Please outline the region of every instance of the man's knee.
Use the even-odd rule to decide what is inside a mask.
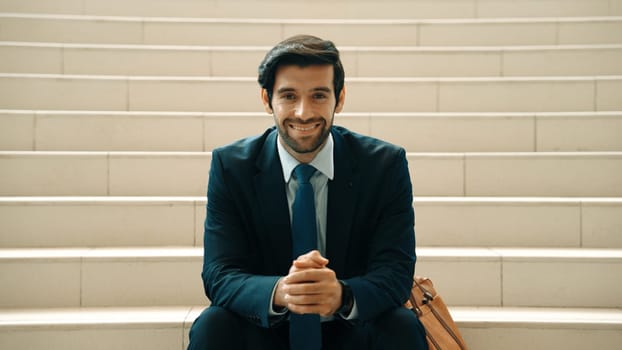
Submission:
[[[240,324],[240,320],[238,316],[228,310],[218,307],[212,306],[203,311],[199,317],[194,322],[190,330],[189,337],[189,343],[188,350],[195,350],[218,349],[227,347],[227,349],[235,348],[235,341],[240,338],[236,336],[236,330],[239,330]]]
[[[428,349],[425,337],[425,330],[417,317],[412,311],[402,307],[399,307],[386,312],[378,317],[375,321],[374,325],[376,336],[376,349],[409,349],[426,350]]]

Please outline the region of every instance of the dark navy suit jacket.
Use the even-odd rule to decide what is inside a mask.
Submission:
[[[203,280],[206,294],[213,304],[228,309],[260,326],[269,327],[282,320],[277,317],[269,317],[273,287],[279,278],[287,274],[293,260],[291,248],[291,231],[285,184],[277,151],[277,131],[273,126],[260,136],[245,139],[213,151],[209,179],[207,213],[205,224]],[[326,252],[330,268],[352,288],[361,321],[372,319],[388,309],[401,306],[410,294],[415,258],[414,213],[412,202],[412,188],[405,153],[402,148],[334,126],[331,131],[334,139],[334,179],[329,181],[328,194]]]

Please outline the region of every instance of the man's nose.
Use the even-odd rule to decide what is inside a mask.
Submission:
[[[309,101],[305,99],[300,99],[300,100],[297,104],[295,110],[295,117],[300,118],[298,119],[306,120],[312,117],[313,117],[310,100]]]

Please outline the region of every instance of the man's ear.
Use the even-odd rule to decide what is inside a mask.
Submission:
[[[345,84],[339,95],[339,98],[335,108],[335,113],[339,113],[343,110],[344,102],[345,104],[346,89]]]
[[[273,110],[272,110],[270,101],[267,90],[263,88],[261,90],[261,99],[264,106],[265,111],[269,114],[273,114]]]

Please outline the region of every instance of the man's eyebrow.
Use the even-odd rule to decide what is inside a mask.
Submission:
[[[283,88],[279,88],[277,91],[278,94],[286,92],[293,92],[297,91],[293,88],[289,87],[281,87]]]
[[[332,90],[328,87],[317,87],[311,90],[313,91],[317,91],[330,93]]]
[[[328,87],[320,86],[321,87],[316,87],[311,89],[310,91],[313,92],[324,92],[328,93],[332,92],[332,89]],[[276,90],[276,94],[280,94],[288,92],[296,92],[296,89],[292,87],[283,87]]]

